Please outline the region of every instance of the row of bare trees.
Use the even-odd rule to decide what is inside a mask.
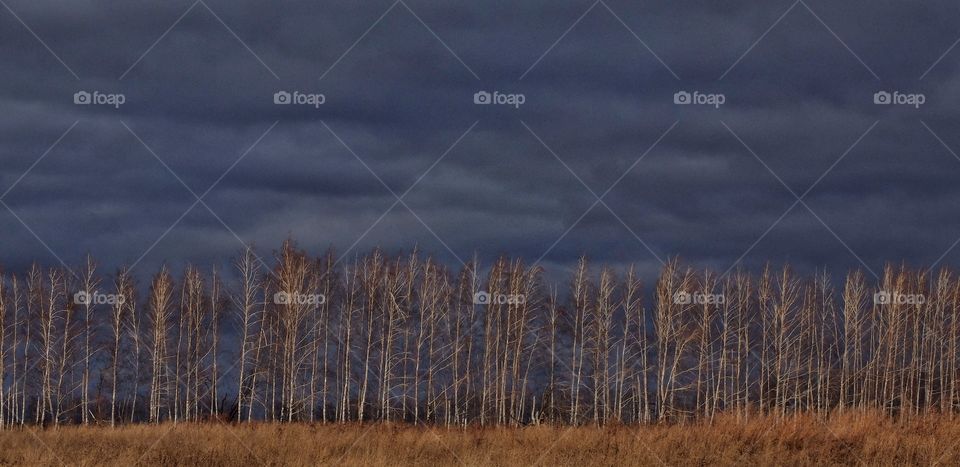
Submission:
[[[723,411],[742,415],[877,409],[895,415],[956,412],[959,406],[960,278],[945,268],[936,274],[889,266],[875,284],[855,270],[840,284],[824,273],[800,277],[787,268],[719,275],[668,263],[651,290],[645,291],[635,270],[592,269],[581,259],[563,287],[545,284],[540,270],[503,257],[482,270],[475,262],[455,271],[419,253],[389,257],[379,251],[343,264],[331,252],[314,259],[287,240],[267,265],[252,249],[242,251],[228,272],[187,267],[178,278],[165,267],[142,284],[123,268],[107,280],[91,258],[75,270],[34,266],[24,274],[3,275],[0,281],[0,428],[27,425],[148,423],[209,420],[310,422],[399,421],[453,425],[510,425],[534,423],[645,423],[695,417],[709,419]]]

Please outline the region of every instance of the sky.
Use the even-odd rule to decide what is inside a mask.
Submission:
[[[887,261],[923,267],[955,264],[960,256],[960,118],[960,7],[955,2],[851,1],[473,1],[255,2],[243,0],[99,1],[1,0],[0,15],[0,262],[6,270],[23,270],[31,263],[77,265],[88,252],[109,268],[127,264],[146,273],[166,264],[222,262],[250,243],[267,255],[289,236],[314,254],[330,248],[345,259],[381,247],[393,253],[418,248],[449,264],[506,254],[562,272],[582,256],[617,267],[635,263],[643,274],[654,274],[669,257],[720,271],[788,262],[801,270],[825,268],[838,275],[857,267],[878,275]]]

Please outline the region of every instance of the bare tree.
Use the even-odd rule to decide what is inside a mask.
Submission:
[[[6,285],[6,276],[0,271],[0,431],[6,427],[6,416],[7,408],[6,401],[7,395],[5,391],[6,381],[7,357],[8,350],[6,344],[7,331],[8,308],[9,310]]]
[[[209,346],[208,353],[210,361],[209,392],[209,414],[212,418],[220,415],[218,385],[220,380],[218,364],[219,360],[220,326],[221,317],[226,306],[222,282],[215,267],[212,274],[209,310],[210,314],[208,322],[208,333]]]
[[[240,277],[240,290],[234,301],[237,305],[236,309],[239,315],[240,327],[240,352],[237,367],[238,377],[237,386],[238,390],[237,399],[237,416],[238,422],[242,420],[244,409],[244,394],[248,387],[249,372],[248,371],[251,347],[255,344],[250,342],[253,328],[257,323],[258,318],[257,311],[258,294],[261,289],[261,277],[260,264],[251,247],[247,246],[243,251],[240,257],[235,263],[235,267]],[[253,405],[253,401],[248,399],[247,404]]]
[[[92,365],[96,350],[93,345],[96,339],[96,327],[94,319],[94,305],[89,299],[82,304],[83,310],[83,372],[81,382],[81,418],[83,425],[88,425],[90,421],[90,390]],[[89,295],[100,287],[100,280],[96,275],[96,263],[91,255],[87,255],[81,277],[82,281],[81,290]]]
[[[317,296],[317,280],[313,270],[315,266],[303,252],[297,249],[291,240],[286,240],[278,255],[278,264],[274,275],[277,280],[275,302],[282,347],[282,410],[281,417],[287,421],[292,421],[302,408],[300,378],[306,361],[309,356],[304,350],[303,342],[306,322],[311,313],[311,309],[320,303],[312,298]]]
[[[161,412],[169,385],[169,370],[167,365],[168,355],[168,337],[172,325],[173,309],[173,279],[165,266],[153,279],[150,289],[148,313],[149,313],[151,354],[151,377],[149,403],[149,420],[154,423],[160,422]]]
[[[419,252],[393,257],[380,250],[341,264],[331,252],[314,259],[288,240],[267,266],[247,247],[233,263],[240,281],[224,284],[218,269],[204,272],[190,265],[178,280],[164,266],[152,279],[143,304],[137,301],[133,275],[122,269],[113,280],[111,294],[102,294],[96,263],[89,256],[77,271],[34,265],[22,274],[0,275],[0,427],[70,423],[196,421],[236,410],[235,421],[406,421],[442,425],[594,424],[667,422],[695,418],[710,421],[724,411],[745,418],[759,411],[783,417],[802,412],[825,418],[837,411],[879,410],[897,418],[957,412],[960,351],[960,278],[947,267],[933,273],[888,265],[879,281],[868,283],[861,270],[848,273],[841,290],[825,270],[806,275],[768,266],[756,275],[738,269],[722,276],[667,262],[650,297],[644,296],[636,269],[589,268],[585,257],[575,265],[565,289],[542,283],[540,267],[528,267],[520,260],[500,257],[481,273],[476,259],[457,271]],[[219,384],[228,374],[237,384]],[[222,403],[236,396],[235,407]]]
[[[111,325],[113,340],[111,366],[112,374],[111,381],[110,423],[113,428],[117,420],[117,414],[118,378],[121,359],[120,353],[124,322],[130,312],[133,301],[134,302],[132,278],[127,270],[123,269],[118,272],[114,284],[115,300],[113,300],[111,318]]]

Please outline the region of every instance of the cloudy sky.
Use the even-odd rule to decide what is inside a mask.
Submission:
[[[162,263],[221,261],[249,242],[267,253],[292,234],[308,250],[354,255],[378,245],[394,252],[417,246],[451,264],[508,253],[561,271],[582,254],[608,264],[636,263],[649,273],[671,256],[722,271],[739,262],[748,267],[787,260],[803,269],[827,267],[839,273],[858,266],[879,272],[885,261],[948,265],[960,259],[960,184],[960,118],[960,46],[960,7],[954,2],[784,0],[761,2],[672,1],[474,1],[256,2],[240,0],[104,1],[2,0],[0,12],[0,233],[0,259],[7,270],[20,270],[31,262],[76,264],[88,251],[112,267],[127,263],[148,271]],[[304,101],[322,97],[322,105],[274,103],[280,90]],[[480,90],[521,105],[474,103]]]

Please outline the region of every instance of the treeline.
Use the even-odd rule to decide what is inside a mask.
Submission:
[[[27,425],[100,424],[206,420],[312,422],[387,421],[458,425],[646,423],[696,417],[711,418],[720,412],[782,414],[872,409],[898,416],[958,410],[960,279],[946,268],[935,274],[888,266],[876,284],[856,270],[839,287],[825,272],[802,278],[787,267],[721,275],[668,263],[651,290],[645,291],[634,269],[591,268],[582,259],[562,288],[544,283],[541,269],[505,257],[483,268],[473,262],[456,271],[416,252],[392,258],[378,251],[341,265],[331,252],[314,259],[287,240],[267,264],[251,249],[242,251],[229,272],[188,267],[177,278],[165,267],[142,285],[126,269],[104,278],[91,258],[78,269],[33,267],[23,275],[7,274],[0,281],[0,428]]]

